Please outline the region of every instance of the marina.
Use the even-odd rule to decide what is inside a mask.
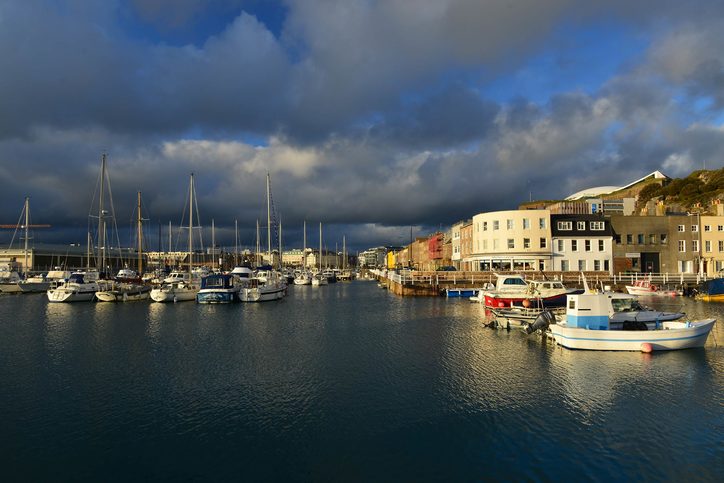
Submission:
[[[110,480],[163,479],[321,480],[440,479],[460,481],[477,479],[527,480],[636,479],[684,479],[692,475],[714,482],[724,470],[721,454],[721,388],[724,383],[724,330],[717,322],[704,348],[662,353],[572,351],[536,335],[526,335],[522,330],[487,330],[484,307],[463,298],[399,297],[368,280],[317,287],[292,285],[282,302],[267,304],[53,304],[42,294],[0,295],[0,378],[4,386],[0,399],[5,415],[0,450],[12,460],[6,475],[12,480],[75,479]],[[653,297],[645,302],[663,311],[683,311],[690,319],[724,316],[724,306],[681,297],[674,299]]]

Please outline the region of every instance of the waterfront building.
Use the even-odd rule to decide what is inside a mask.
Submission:
[[[472,220],[472,250],[470,255],[465,261],[470,262],[474,270],[517,270],[551,270],[551,244],[550,211],[546,209],[540,210],[512,210],[476,214]]]
[[[459,269],[467,271],[472,270],[472,262],[468,261],[472,252],[473,238],[472,220],[468,220],[460,229],[460,250],[461,260]]]
[[[451,228],[450,245],[451,243],[451,252],[450,256],[451,264],[458,270],[469,270],[470,261],[462,261],[469,256],[471,252],[472,240],[472,219],[456,222]]]
[[[550,269],[554,271],[603,271],[613,274],[613,234],[609,220],[599,215],[584,214],[574,215],[568,214],[566,215],[551,215],[551,237],[552,265]]]
[[[701,255],[702,273],[710,277],[718,276],[720,271],[724,270],[724,215],[709,216],[707,215],[701,215],[700,220],[700,227],[701,241],[700,245]],[[717,205],[720,207],[724,207],[724,205]]]

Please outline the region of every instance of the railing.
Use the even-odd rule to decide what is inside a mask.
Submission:
[[[632,284],[638,280],[650,280],[657,285],[673,285],[698,284],[706,281],[708,276],[692,273],[620,273],[612,275],[604,272],[577,272],[570,271],[566,272],[504,272],[508,273],[522,273],[527,279],[536,280],[548,279],[553,280],[558,280],[574,285],[582,286],[584,275],[589,284],[604,284],[621,285]],[[434,286],[463,284],[474,286],[478,285],[483,286],[488,283],[496,284],[496,272],[466,271],[439,271],[429,272],[404,270],[399,272],[379,270],[371,270],[377,277],[386,278],[401,285],[430,285]]]

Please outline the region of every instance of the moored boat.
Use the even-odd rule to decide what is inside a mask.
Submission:
[[[201,279],[201,287],[199,291],[196,295],[196,302],[202,304],[216,304],[237,302],[240,287],[235,284],[235,276],[231,274],[211,274]]]
[[[568,296],[567,311],[563,319],[547,327],[557,344],[570,349],[604,350],[613,351],[638,351],[649,352],[655,350],[670,350],[703,347],[716,319],[708,319],[693,321],[656,321],[648,323],[640,321],[628,321],[621,324],[618,328],[614,328],[609,314],[612,298],[610,293],[586,293]]]
[[[724,277],[720,277],[709,280],[703,284],[701,291],[696,295],[696,299],[708,302],[724,302]]]
[[[659,287],[652,283],[651,280],[637,280],[631,285],[626,285],[625,287],[627,292],[632,295],[639,295],[674,296],[681,295],[681,291],[677,290]]]
[[[147,300],[150,296],[151,286],[139,283],[131,283],[114,281],[109,284],[109,286],[102,290],[99,290],[95,295],[97,300],[103,302],[121,302]]]
[[[75,302],[90,301],[94,300],[95,295],[100,289],[98,281],[98,271],[88,271],[86,272],[73,272],[67,280],[56,287],[48,289],[47,294],[49,302]]]

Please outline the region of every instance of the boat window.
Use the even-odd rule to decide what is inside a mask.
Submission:
[[[611,299],[612,306],[614,311],[617,312],[636,310],[635,303],[635,299],[622,298],[620,299]]]
[[[525,281],[521,279],[517,278],[509,278],[511,279],[507,279],[504,281],[504,285],[519,285],[523,286],[527,285]]]
[[[568,308],[571,309],[575,309],[575,300],[571,299],[569,301]]]

